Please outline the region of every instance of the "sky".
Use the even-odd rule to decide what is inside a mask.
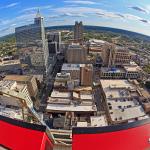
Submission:
[[[110,27],[128,30],[144,34],[150,36],[150,0],[0,0],[0,37],[14,32],[15,27],[17,27],[33,23],[34,18],[39,7],[42,16],[46,19],[44,19],[45,26],[68,25],[73,25],[75,21],[83,21],[83,25],[92,25]]]

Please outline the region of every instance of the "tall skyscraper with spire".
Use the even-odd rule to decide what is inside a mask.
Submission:
[[[39,10],[38,10],[35,18],[34,19],[34,23],[32,24],[26,25],[21,27],[17,27],[15,30],[16,40],[18,50],[21,52],[21,55],[23,59],[26,58],[30,58],[26,60],[28,64],[35,69],[42,69],[43,71],[43,68],[46,69],[48,68],[48,43],[45,34],[44,22],[44,18],[41,15]]]

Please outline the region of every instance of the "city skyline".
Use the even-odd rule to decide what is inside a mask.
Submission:
[[[37,9],[39,8],[41,12],[45,19],[45,26],[66,25],[73,25],[75,20],[79,21],[82,20],[85,25],[92,25],[110,27],[128,30],[140,33],[147,35],[150,35],[150,18],[149,20],[150,14],[150,3],[146,0],[141,1],[139,0],[133,0],[132,2],[128,0],[115,0],[111,1],[105,0],[63,0],[43,0],[45,1],[39,0],[38,2],[33,0],[29,1],[21,0],[11,1],[13,0],[7,0],[0,3],[0,36],[6,35],[10,33],[14,33],[14,28],[20,26],[28,24],[33,23],[33,19],[35,16]]]

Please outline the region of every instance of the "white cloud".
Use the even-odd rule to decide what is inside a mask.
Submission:
[[[124,14],[125,18],[131,20],[139,20],[143,18],[140,17],[135,15],[129,14]]]
[[[57,13],[80,13],[84,14],[82,13],[89,14],[100,12],[103,12],[104,10],[96,8],[88,7],[59,7],[61,8],[52,9]]]
[[[15,7],[15,6],[19,5],[19,2],[14,2],[16,3],[13,3],[0,7],[0,9],[9,8]]]
[[[135,15],[131,14],[126,14],[111,12],[110,12],[105,11],[96,13],[97,15],[97,16],[105,18],[121,19],[127,20],[138,21],[143,23],[148,24],[150,25],[150,21]]]
[[[52,5],[47,5],[45,6],[38,6],[26,8],[20,11],[21,13],[25,13],[28,12],[26,13],[30,12],[34,12],[38,10],[38,9],[43,10],[44,9],[48,9],[52,8]]]
[[[77,4],[84,4],[89,5],[96,4],[96,2],[84,0],[67,0],[63,1],[66,3]]]
[[[66,16],[73,17],[88,17],[86,15],[79,13],[65,13],[61,16],[65,16],[64,17]]]
[[[87,17],[87,16],[81,13],[63,13],[65,14],[55,15],[51,15],[47,17],[50,19],[51,19],[55,20],[59,18],[66,17]]]
[[[26,22],[28,22],[32,20],[33,20],[33,19],[35,16],[34,12],[33,14],[27,14],[21,15],[11,19],[3,20],[2,21],[0,25],[0,27],[9,26],[16,26],[16,22],[17,22],[17,26],[24,24],[26,24]]]
[[[109,18],[113,18],[120,19],[125,17],[121,14],[112,12],[103,11],[105,12],[99,13],[101,12],[95,13],[100,17]]]
[[[137,11],[145,13],[149,13],[149,10],[145,8],[138,6],[130,6],[128,7]]]

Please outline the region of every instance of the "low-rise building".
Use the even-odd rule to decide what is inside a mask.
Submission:
[[[126,73],[124,69],[122,68],[112,68],[102,67],[100,71],[100,78],[103,79],[125,79],[126,77]]]
[[[38,92],[38,86],[36,80],[34,76],[19,75],[8,75],[2,80],[7,81],[17,81],[15,82],[19,85],[26,85],[27,87],[28,93],[29,91],[30,96],[35,98]]]
[[[144,110],[140,104],[139,101],[140,93],[137,87],[133,82],[126,80],[100,80],[101,85],[102,97],[103,100],[105,104],[109,121],[111,124],[115,124],[125,122],[127,122],[131,120],[138,120],[138,118],[146,115]]]
[[[102,67],[100,71],[100,78],[103,79],[140,79],[138,78],[142,77],[143,72],[141,68],[142,67],[139,67],[136,63],[132,62],[131,61],[129,65],[125,65],[121,67],[113,67],[109,68],[105,67]]]
[[[73,80],[77,80],[78,79],[79,81],[80,77],[80,64],[63,64],[61,71],[63,74],[65,72],[70,73],[71,79]]]
[[[0,63],[0,73],[5,72],[7,75],[7,73],[10,74],[21,74],[22,72],[22,70],[20,60],[2,60]]]
[[[126,78],[131,79],[136,79],[141,77],[142,72],[143,72],[141,67],[136,64],[135,62],[131,61],[129,65],[127,65],[123,66],[123,67],[126,72]]]
[[[91,86],[93,82],[93,65],[91,64],[63,64],[61,72],[64,73],[70,73],[71,79],[74,80],[79,81],[81,86]]]
[[[22,107],[24,106],[22,104],[19,100],[19,99],[11,97],[0,95],[0,115],[15,119],[22,120],[23,120],[24,116]]]
[[[3,80],[1,81],[0,82],[0,90],[2,93],[6,93],[10,94],[8,93],[11,92],[9,93],[14,92],[25,96],[28,100],[27,102],[29,106],[33,106],[33,102],[30,95],[30,90],[29,92],[28,88],[26,84],[22,84],[15,82],[17,81],[7,80]]]

